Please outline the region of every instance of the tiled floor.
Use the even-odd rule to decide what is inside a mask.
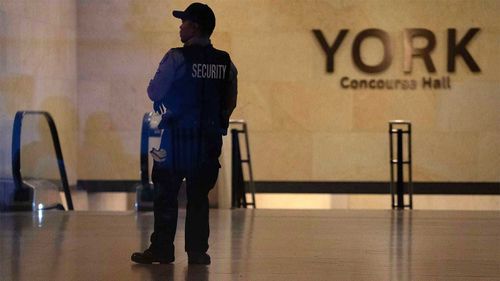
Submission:
[[[134,265],[129,259],[131,252],[146,248],[154,220],[151,213],[119,212],[73,212],[51,211],[43,213],[0,213],[0,280],[288,280],[500,280],[500,212],[430,211],[414,211],[294,210],[215,210],[211,211],[211,246],[212,266],[188,266],[183,247],[183,221],[185,213],[181,211],[176,244],[176,262],[170,265]]]

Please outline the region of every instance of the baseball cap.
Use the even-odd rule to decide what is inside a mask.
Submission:
[[[214,14],[212,10],[208,5],[200,3],[192,3],[183,11],[174,10],[172,13],[174,17],[184,20],[189,20],[193,22],[198,23],[206,34],[210,36],[215,27],[216,20]]]

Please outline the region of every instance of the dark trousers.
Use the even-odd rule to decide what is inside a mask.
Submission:
[[[178,193],[183,179],[186,178],[187,208],[185,227],[185,252],[199,252],[203,253],[208,250],[209,226],[209,208],[208,193],[215,185],[220,167],[216,158],[214,161],[204,161],[195,169],[191,169],[184,171],[164,168],[157,164],[153,165],[152,178],[154,185],[154,231],[151,237],[151,248],[154,253],[161,256],[165,255],[170,256],[174,256],[174,240],[176,232],[178,215]]]

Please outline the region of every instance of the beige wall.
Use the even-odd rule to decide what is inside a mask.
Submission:
[[[155,71],[157,56],[162,51],[157,41],[162,40],[136,30],[144,28],[141,16],[146,10],[151,12],[147,5],[153,6],[158,10],[158,4],[165,1],[77,1],[78,17],[78,77],[79,131],[79,179],[139,179],[139,154],[140,132],[143,114],[152,110],[145,91],[148,81]]]
[[[387,121],[393,119],[409,119],[414,125],[414,179],[418,181],[500,181],[500,114],[500,88],[498,56],[500,24],[497,19],[500,8],[498,1],[230,1],[206,1],[213,7],[218,19],[213,41],[216,46],[228,50],[239,69],[239,103],[233,117],[247,119],[250,128],[256,180],[386,181],[389,175]],[[151,108],[145,89],[165,51],[180,44],[178,37],[179,21],[170,16],[171,9],[185,9],[189,1],[78,1],[78,87],[80,130],[80,178],[137,178],[140,117]],[[346,90],[339,87],[339,77],[420,79],[427,74],[421,61],[415,58],[413,73],[408,76],[402,72],[402,30],[417,27],[430,29],[436,34],[437,46],[432,56],[437,69],[436,77],[451,76],[452,90],[381,91],[377,90]],[[365,75],[353,66],[350,53],[353,39],[360,30],[376,27],[387,31],[393,40],[395,55],[391,68],[379,75]],[[462,61],[458,61],[456,74],[446,73],[446,28],[456,28],[460,39],[471,26],[483,29],[467,47],[483,71],[478,74],[472,74]],[[351,29],[336,55],[335,74],[325,73],[325,57],[311,30],[316,28],[322,29],[330,44],[341,28]],[[366,62],[375,63],[380,59],[380,45],[368,39],[363,47]]]
[[[358,194],[354,195],[338,194],[267,194],[261,193],[256,195],[256,201],[259,209],[390,209],[391,203],[391,199],[389,195]],[[427,209],[436,210],[500,210],[500,196],[466,195],[416,195],[413,197],[414,209],[421,210]]]
[[[77,119],[76,88],[77,83],[76,68],[76,8],[75,1],[65,0],[46,0],[42,1],[22,0],[0,0],[0,164],[1,177],[11,177],[11,168],[10,155],[12,123],[16,110],[46,110],[52,114],[58,128],[70,182],[76,182]],[[33,126],[31,134],[23,130],[24,160],[22,170],[25,175],[50,175],[52,171],[46,171],[47,166],[55,167],[55,157],[47,152],[46,148],[53,148],[44,141],[48,129],[37,122],[33,122],[25,126]]]
[[[302,1],[289,5],[275,1],[263,1],[246,10],[246,15],[234,15],[233,22],[238,18],[258,17],[262,20],[241,21],[232,40],[233,52],[241,70],[241,103],[236,115],[248,120],[252,129],[252,139],[257,178],[277,180],[388,180],[388,148],[387,121],[393,119],[407,119],[413,121],[414,133],[415,180],[427,181],[498,181],[500,177],[499,120],[500,93],[498,77],[498,56],[495,51],[498,46],[498,2],[474,1],[431,2],[379,1]],[[338,81],[341,76],[360,77],[372,77],[361,73],[353,67],[350,56],[350,45],[356,33],[366,28],[376,27],[386,30],[395,40],[395,56],[393,65],[387,72],[373,77],[405,78],[402,72],[402,29],[409,27],[425,27],[437,33],[438,45],[433,57],[439,74],[444,74],[445,42],[446,27],[455,27],[463,34],[471,26],[478,26],[483,29],[477,40],[472,43],[469,48],[484,71],[478,75],[473,75],[459,63],[457,74],[451,75],[454,89],[446,91],[387,91],[365,90],[352,91],[340,89]],[[331,75],[325,74],[323,53],[310,32],[314,28],[321,28],[331,43],[340,28],[351,29],[336,57],[336,72]],[[415,61],[414,77],[424,76],[423,66]],[[366,55],[368,61],[377,54],[368,51]],[[450,4],[457,7],[450,13]]]

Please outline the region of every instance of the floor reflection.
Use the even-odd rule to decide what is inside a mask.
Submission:
[[[141,280],[175,280],[198,281],[202,281],[209,280],[209,266],[199,265],[185,265],[184,269],[180,272],[176,272],[175,268],[179,269],[179,265],[174,263],[166,265],[157,264],[149,265],[131,264],[131,269],[135,276],[141,277]]]
[[[140,280],[174,280],[175,268],[173,264],[163,265],[155,264],[151,265],[131,264],[131,269],[135,276],[140,276]]]
[[[10,261],[10,272],[2,272],[8,268],[2,265],[0,273],[13,276],[13,280],[22,279],[22,274],[24,266],[33,260],[42,259],[45,261],[45,267],[46,276],[55,281],[59,267],[65,240],[65,233],[68,221],[68,216],[64,216],[64,212],[54,210],[48,211],[40,211],[28,213],[29,216],[16,215],[2,217],[2,237],[0,245],[3,255],[10,257],[6,260]],[[51,245],[51,251],[43,251],[44,245]],[[43,233],[43,235],[32,235],[35,228],[37,233]]]
[[[176,261],[171,265],[135,265],[130,260],[131,253],[147,245],[153,222],[153,213],[139,214],[132,212],[46,212],[41,216],[37,213],[0,213],[0,280],[225,280],[435,280],[468,279],[472,276],[484,280],[495,280],[500,274],[498,266],[499,256],[496,248],[500,235],[499,212],[415,211],[366,211],[236,210],[211,210],[210,254],[213,262],[210,266],[188,265],[187,256],[184,250],[183,231],[185,212],[180,212],[179,231],[176,243]]]
[[[391,214],[390,248],[391,250],[390,258],[391,274],[391,280],[412,280],[412,212],[408,211],[394,210]]]
[[[185,271],[185,280],[190,281],[202,281],[209,280],[209,269],[207,266],[201,265],[189,265],[191,266],[186,266]]]

